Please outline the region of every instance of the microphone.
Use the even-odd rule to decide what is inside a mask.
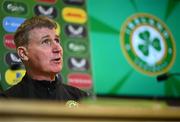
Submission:
[[[157,76],[157,81],[163,81],[168,79],[169,78],[173,76],[180,76],[180,73],[165,73]]]

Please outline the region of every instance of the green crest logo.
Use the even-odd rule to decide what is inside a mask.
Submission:
[[[165,23],[156,17],[149,14],[135,14],[126,20],[126,21],[123,25],[121,31],[121,38],[120,40],[121,44],[121,48],[126,58],[131,65],[137,70],[144,74],[151,76],[161,74],[167,72],[172,66],[174,62],[176,55],[176,49],[174,40],[172,35]]]

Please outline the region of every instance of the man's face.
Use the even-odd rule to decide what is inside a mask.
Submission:
[[[43,28],[36,28],[32,30],[31,30],[29,34],[29,42],[27,48],[27,54],[28,58],[27,63],[28,61],[28,66],[32,72],[36,73],[47,74],[55,74],[61,71],[63,63],[63,57],[62,59],[63,54],[63,50],[60,44],[59,36],[56,33],[55,29]]]

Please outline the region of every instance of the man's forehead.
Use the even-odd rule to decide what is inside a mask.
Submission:
[[[58,36],[56,32],[55,28],[49,29],[51,28],[35,28],[29,31],[30,37],[33,36],[42,36],[51,35]]]

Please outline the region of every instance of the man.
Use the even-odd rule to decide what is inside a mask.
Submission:
[[[73,100],[77,101],[85,97],[87,97],[87,93],[76,88],[71,86],[66,85],[59,81],[56,75],[62,70],[63,62],[63,50],[60,44],[60,38],[56,31],[57,26],[55,22],[49,18],[44,16],[37,16],[27,20],[19,26],[14,36],[14,40],[16,45],[16,49],[18,54],[25,66],[26,73],[21,82],[4,92],[4,96],[11,98],[17,98],[36,99],[40,99],[59,100],[64,101]]]

